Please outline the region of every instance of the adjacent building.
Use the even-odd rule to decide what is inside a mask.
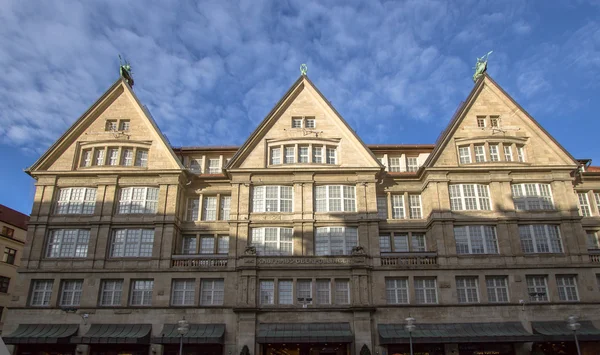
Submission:
[[[584,354],[598,354],[600,336],[600,169],[573,157],[489,76],[482,75],[435,144],[411,145],[366,145],[305,74],[301,75],[241,147],[172,147],[125,80],[119,79],[27,172],[36,179],[36,191],[19,278],[5,325],[4,340],[18,354],[52,353],[59,354],[177,354],[182,339],[185,354],[317,355],[408,354],[411,338],[417,354],[518,354],[566,352],[573,355],[575,347],[566,319],[571,315],[580,316],[578,334]],[[180,337],[177,323],[185,317],[190,330]],[[409,333],[404,326],[408,317],[415,318],[415,330]]]

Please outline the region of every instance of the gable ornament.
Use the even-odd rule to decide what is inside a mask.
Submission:
[[[133,81],[131,66],[129,62],[122,58],[120,54],[119,55],[120,67],[119,72],[120,70],[120,75],[132,88],[134,84],[134,79]]]
[[[301,63],[300,69],[301,75],[305,76],[307,75],[307,71],[308,69],[306,64],[304,62],[302,65]]]
[[[476,66],[472,69],[475,69],[475,72],[473,76],[473,81],[476,82],[487,70],[487,63],[489,55],[494,51],[490,51],[485,55],[480,58],[477,58]]]

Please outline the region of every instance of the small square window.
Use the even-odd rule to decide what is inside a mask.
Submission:
[[[129,131],[130,125],[130,121],[128,120],[121,120],[119,126],[120,126],[119,129],[121,131]]]
[[[498,128],[499,126],[499,120],[500,120],[498,116],[491,116],[490,119],[490,126],[494,128]]]
[[[115,120],[107,120],[106,123],[105,127],[105,131],[116,131],[117,129],[117,121]]]
[[[314,128],[316,127],[316,123],[314,118],[306,118],[305,123],[305,127],[308,128]]]
[[[302,128],[302,118],[292,118],[292,128]]]
[[[486,126],[486,117],[484,116],[477,116],[477,127],[480,128],[485,128]]]

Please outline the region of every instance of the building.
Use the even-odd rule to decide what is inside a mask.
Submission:
[[[0,265],[0,335],[3,329],[5,308],[10,305],[11,297],[14,293],[17,279],[17,269],[19,265],[26,239],[26,233],[29,217],[19,212],[0,204],[0,250],[3,253]]]
[[[241,147],[171,147],[126,81],[119,79],[27,172],[36,179],[36,192],[20,274],[21,285],[8,312],[4,341],[21,354],[33,354],[40,350],[57,354],[176,354],[181,339],[186,354],[317,355],[408,354],[411,338],[418,354],[510,354],[551,353],[552,348],[574,354],[573,332],[566,327],[568,315],[580,316],[578,334],[584,354],[597,354],[600,348],[600,258],[598,238],[600,227],[600,168],[591,167],[588,160],[576,160],[486,73],[478,81],[434,145],[365,145],[305,74],[301,75]],[[184,318],[191,327],[180,339],[177,323]],[[406,317],[416,318],[416,329],[409,333],[404,326]]]

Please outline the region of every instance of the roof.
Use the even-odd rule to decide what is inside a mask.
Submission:
[[[225,324],[189,324],[189,330],[183,337],[183,343],[194,344],[224,344]],[[165,324],[159,337],[152,337],[152,343],[165,344],[172,344],[174,343],[179,344],[181,336],[178,332],[178,324]]]
[[[76,334],[80,326],[76,324],[20,324],[14,332],[8,335],[2,337],[5,344],[46,344],[69,343],[70,337]]]
[[[585,172],[600,172],[600,166],[588,166],[585,170]]]
[[[535,334],[539,334],[543,336],[544,340],[551,341],[570,341],[573,337],[573,332],[567,326],[567,321],[546,321],[544,322],[532,322],[532,327]],[[592,340],[596,341],[600,340],[600,330],[594,327],[591,321],[579,321],[581,328],[577,332],[577,337],[581,340]]]
[[[258,335],[256,339],[257,343],[284,343],[288,342],[301,343],[329,343],[327,342],[349,343],[353,342],[354,338],[349,323],[259,323]]]
[[[21,229],[26,230],[27,228],[27,224],[29,220],[29,216],[17,211],[10,208],[1,204],[0,205],[0,221],[12,225]]]
[[[76,336],[71,339],[71,343],[82,344],[97,344],[110,343],[133,344],[149,344],[150,342],[151,324],[92,324],[90,328],[86,334],[82,336]]]
[[[435,148],[435,144],[367,144],[366,147],[370,149],[382,150],[389,149],[416,149],[431,150]],[[174,152],[195,151],[236,151],[241,147],[237,146],[184,146],[180,147],[174,147],[172,148]]]

